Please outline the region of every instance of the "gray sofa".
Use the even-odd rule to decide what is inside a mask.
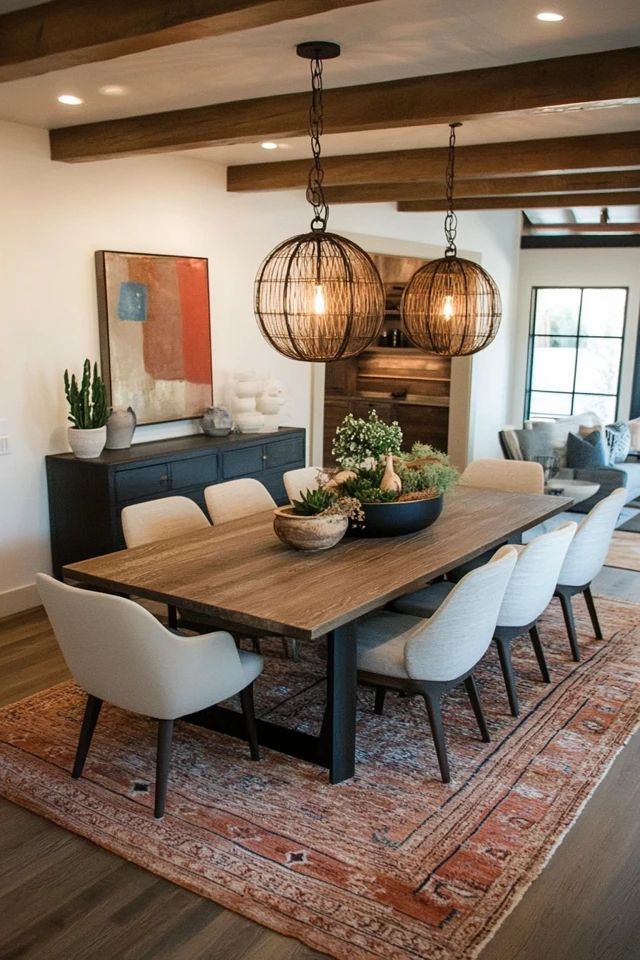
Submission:
[[[593,469],[577,469],[566,466],[566,445],[569,432],[579,434],[581,426],[591,427],[600,426],[601,422],[594,412],[549,421],[526,421],[522,429],[508,426],[498,433],[504,455],[508,459],[534,460],[539,457],[552,456],[557,458],[559,465],[557,479],[574,479],[601,484],[597,494],[573,507],[574,511],[586,513],[600,500],[619,487],[624,487],[627,491],[626,503],[640,498],[640,460],[634,458],[610,466]]]

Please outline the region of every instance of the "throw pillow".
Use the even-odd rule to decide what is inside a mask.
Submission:
[[[608,466],[609,462],[608,452],[602,431],[595,431],[583,438],[573,433],[569,433],[567,443],[567,466],[576,469],[584,469],[604,467]]]
[[[631,449],[635,451],[640,449],[640,418],[636,418],[627,422],[627,426],[629,427],[631,436]]]
[[[617,422],[612,424],[607,425],[605,429],[610,456],[610,460],[611,464],[621,463],[625,461],[629,453],[631,446],[631,433],[628,425],[623,422]]]

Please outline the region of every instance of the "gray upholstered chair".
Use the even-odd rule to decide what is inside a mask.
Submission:
[[[491,643],[503,597],[517,560],[517,551],[511,546],[502,546],[487,564],[472,571],[455,586],[433,616],[429,619],[387,611],[379,612],[364,618],[355,625],[358,648],[358,676],[360,681],[376,688],[375,708],[377,714],[382,714],[386,689],[394,689],[409,695],[421,695],[425,701],[443,782],[449,782],[450,776],[441,712],[441,699],[450,690],[463,682],[470,699],[483,740],[488,743],[490,738],[482,710],[473,670]]]
[[[528,632],[532,643],[544,682],[551,681],[536,623],[553,597],[561,568],[577,529],[576,522],[567,522],[550,532],[537,537],[524,546],[517,545],[518,558],[501,605],[494,634],[507,691],[511,712],[515,717],[520,713],[511,655],[511,642]],[[415,616],[431,617],[455,587],[452,583],[438,582],[394,602],[392,609]]]
[[[572,597],[577,594],[584,594],[596,638],[603,639],[602,633],[591,591],[591,583],[604,564],[619,515],[627,497],[626,488],[618,488],[594,506],[581,522],[561,568],[555,593],[561,604],[574,660],[579,661],[580,653],[572,607]]]
[[[39,592],[66,663],[75,680],[88,696],[72,774],[75,779],[81,776],[103,701],[158,720],[158,730],[154,816],[163,817],[168,783],[170,753],[174,722],[177,718],[193,713],[240,693],[252,760],[259,759],[251,686],[262,671],[262,656],[252,652],[238,651],[232,636],[224,631],[186,637],[169,631],[146,610],[128,599],[72,587],[39,573],[36,579]]]
[[[313,466],[309,466],[288,471],[283,474],[283,481],[289,501],[300,499],[301,493],[318,488],[318,479],[323,469]]]

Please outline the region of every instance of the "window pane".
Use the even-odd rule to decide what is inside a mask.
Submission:
[[[566,416],[571,414],[571,409],[572,395],[569,393],[565,394],[559,393],[532,392],[530,400],[530,418],[533,419],[537,418]]]
[[[579,338],[576,384],[575,391],[602,393],[615,395],[617,392],[622,340],[617,339]]]
[[[583,299],[580,329],[581,335],[600,336],[615,336],[622,337],[626,305],[626,290],[622,288],[586,288],[583,293]]]
[[[562,335],[569,335],[577,333],[581,294],[580,289],[568,288],[538,288],[536,293],[535,306],[534,331],[537,334]]]
[[[576,361],[576,338],[568,337],[535,336],[533,342],[532,389],[546,391],[571,391],[573,386],[573,378]]]
[[[576,394],[574,398],[573,413],[576,414],[592,411],[598,414],[605,423],[610,423],[614,422],[616,413],[616,397],[604,397],[595,395],[581,394]]]

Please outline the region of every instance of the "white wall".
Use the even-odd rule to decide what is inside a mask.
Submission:
[[[526,379],[526,369],[532,288],[536,286],[615,286],[628,287],[627,313],[624,338],[618,415],[620,419],[628,419],[633,382],[633,374],[640,307],[640,248],[531,249],[521,250],[517,307],[517,322],[515,334],[515,364],[510,422],[522,424]]]
[[[290,394],[282,422],[309,427],[311,415],[311,366],[283,359],[262,340],[253,318],[253,279],[262,257],[283,237],[306,230],[310,215],[301,192],[264,195],[234,195],[225,193],[225,172],[220,166],[175,155],[71,165],[50,162],[46,131],[0,122],[0,331],[1,335],[0,418],[8,418],[12,455],[0,458],[0,616],[34,603],[33,573],[49,569],[48,517],[43,456],[65,449],[66,408],[61,377],[66,366],[79,368],[85,356],[99,358],[93,253],[98,248],[209,257],[215,390],[217,397],[230,372],[249,367],[284,380]],[[478,376],[474,391],[477,433],[473,455],[495,451],[495,432],[505,418],[509,395],[512,294],[517,256],[518,217],[514,214],[460,214],[460,242],[464,247],[482,252],[483,263],[502,287],[506,319],[496,344],[478,358]],[[331,214],[331,229],[441,245],[442,216],[398,214],[391,205],[337,207]],[[137,442],[196,429],[185,423],[139,428]]]

